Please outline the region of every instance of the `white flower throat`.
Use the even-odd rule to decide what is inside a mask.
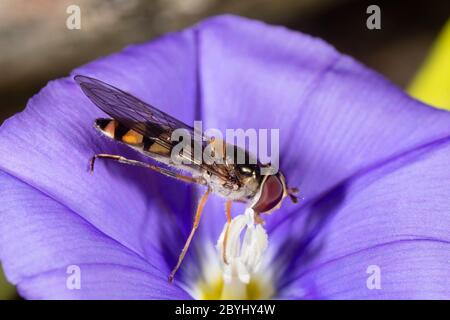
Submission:
[[[216,245],[216,250],[211,246],[205,246],[202,262],[202,275],[190,288],[192,295],[198,299],[268,299],[273,297],[274,291],[272,270],[265,254],[268,244],[268,236],[262,224],[255,222],[255,211],[247,208],[244,213],[237,216],[231,221],[227,231],[227,222],[224,226]],[[224,242],[226,232],[227,236],[226,246]],[[226,249],[226,255],[223,254]]]
[[[255,212],[249,207],[244,213],[234,218],[231,222],[229,226],[227,238],[226,248],[224,248],[224,241],[227,228],[226,223],[216,245],[220,255],[223,272],[223,276],[225,283],[230,283],[238,280],[245,284],[249,283],[253,274],[257,272],[260,266],[265,251],[268,245],[268,237],[266,232],[262,225],[255,223]],[[224,249],[227,251],[224,256]]]

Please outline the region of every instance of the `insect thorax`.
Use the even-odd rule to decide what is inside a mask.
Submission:
[[[213,192],[229,200],[240,201],[246,201],[252,198],[257,193],[260,183],[259,178],[255,177],[248,178],[243,181],[238,182],[234,183],[232,181],[228,181],[224,183],[224,181],[218,177],[213,175],[209,175],[207,172],[202,175]]]

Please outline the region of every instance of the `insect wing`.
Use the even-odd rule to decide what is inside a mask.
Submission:
[[[90,100],[103,111],[129,129],[133,130],[150,139],[167,150],[169,155],[174,145],[171,139],[172,132],[177,129],[186,129],[194,138],[194,128],[193,128],[151,105],[146,103],[122,90],[97,79],[80,75],[76,75],[75,79],[83,91]],[[229,178],[227,169],[222,166],[219,168],[215,165],[208,165],[204,163],[200,163],[194,159],[194,155],[188,153],[187,157],[190,165],[198,170],[202,169],[216,175],[225,181]],[[197,132],[202,140],[202,148],[207,144],[208,138]]]
[[[85,76],[78,75],[74,78],[88,98],[104,112],[124,125],[148,138],[157,139],[162,131],[166,132],[166,138],[170,139],[171,135],[174,130],[183,128],[189,131],[193,137],[194,132],[193,128],[162,111],[119,89],[102,81]],[[161,139],[163,144],[167,145],[167,139]]]

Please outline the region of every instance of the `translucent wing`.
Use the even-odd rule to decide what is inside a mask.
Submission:
[[[131,95],[119,89],[100,80],[80,75],[76,75],[75,79],[88,98],[97,106],[108,115],[117,120],[130,129],[132,129],[146,137],[152,138],[156,138],[162,129],[170,134],[176,129],[182,128],[188,130],[193,135],[195,129],[151,105],[146,103]]]
[[[151,105],[146,103],[122,90],[97,79],[81,75],[77,75],[74,79],[78,83],[85,94],[94,104],[111,117],[116,120],[129,129],[131,129],[154,141],[164,148],[170,151],[174,147],[173,143],[170,139],[173,131],[177,129],[186,129],[194,138],[194,128],[184,123]],[[228,177],[224,172],[228,171],[213,165],[209,165],[202,163],[196,164],[193,155],[189,156],[192,166],[208,171],[227,181]],[[203,142],[208,140],[200,132],[196,133],[202,137]]]

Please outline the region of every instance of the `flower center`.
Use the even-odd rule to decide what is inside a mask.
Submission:
[[[273,290],[271,276],[268,270],[260,270],[268,268],[262,268],[264,253],[268,245],[268,239],[267,234],[262,225],[255,223],[255,212],[251,209],[247,209],[244,214],[239,215],[231,221],[229,227],[226,223],[216,245],[215,261],[219,260],[221,262],[213,264],[209,263],[205,270],[209,275],[198,284],[198,298],[203,299],[267,299],[273,297]],[[212,265],[216,265],[215,269]]]
[[[268,245],[268,239],[267,234],[261,224],[255,225],[254,216],[254,211],[251,209],[247,209],[244,214],[238,216],[231,221],[230,225],[225,225],[217,243],[217,248],[220,254],[223,270],[224,282],[229,283],[236,279],[245,284],[249,283],[252,275],[258,271],[261,263],[262,256]]]
[[[228,283],[224,281],[223,277],[220,273],[211,281],[203,281],[198,284],[198,291],[197,298],[203,300],[218,300],[222,299],[233,300],[254,300],[269,299],[273,297],[274,291],[270,282],[261,276],[253,276],[248,284],[243,283],[236,279]]]

